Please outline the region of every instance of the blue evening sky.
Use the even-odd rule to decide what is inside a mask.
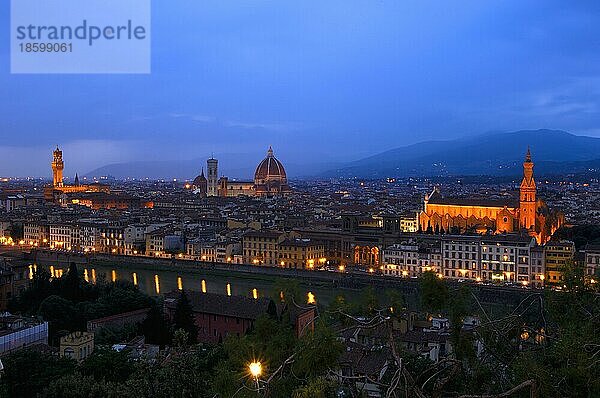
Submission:
[[[562,129],[581,135],[600,136],[600,1],[509,0],[469,1],[391,0],[253,0],[154,0],[152,11],[152,73],[148,75],[11,75],[9,55],[9,0],[4,0],[0,9],[0,175],[49,175],[48,165],[51,148],[58,143],[67,149],[68,173],[76,169],[82,173],[108,163],[138,160],[203,158],[213,152],[264,155],[269,143],[284,162],[323,162],[352,160],[395,147],[430,139],[445,139],[491,131],[541,128]]]

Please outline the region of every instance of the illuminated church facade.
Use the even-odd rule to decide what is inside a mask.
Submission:
[[[551,211],[543,201],[537,197],[537,191],[533,171],[534,164],[528,149],[523,166],[523,176],[520,186],[518,200],[491,200],[455,199],[443,197],[437,187],[424,198],[423,210],[419,215],[419,222],[421,231],[462,233],[469,232],[487,233],[491,231],[495,233],[504,233],[523,232],[535,238],[537,242],[541,244],[547,242],[555,231],[564,223],[564,215],[559,212]]]
[[[253,181],[245,181],[231,180],[227,177],[223,176],[218,179],[218,161],[211,157],[207,162],[207,167],[208,177],[204,177],[204,169],[199,176],[195,178],[191,188],[197,193],[203,196],[231,197],[244,196],[264,197],[285,196],[292,193],[291,189],[288,184],[287,175],[284,166],[274,155],[272,147],[269,147],[266,157],[257,165]]]

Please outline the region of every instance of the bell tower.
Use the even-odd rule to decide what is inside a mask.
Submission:
[[[51,164],[52,165],[53,179],[53,187],[63,187],[63,174],[64,164],[62,156],[62,152],[57,145],[53,153],[53,160]]]
[[[532,230],[535,228],[536,214],[536,186],[533,175],[533,171],[534,163],[532,162],[529,147],[523,165],[523,179],[520,186],[520,226],[525,229]]]

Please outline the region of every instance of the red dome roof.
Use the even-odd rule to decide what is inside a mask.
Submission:
[[[268,153],[266,158],[260,162],[256,170],[255,175],[255,184],[263,184],[270,181],[277,181],[285,183],[287,182],[287,178],[285,170],[282,164],[279,160],[274,157],[272,148],[269,147]]]

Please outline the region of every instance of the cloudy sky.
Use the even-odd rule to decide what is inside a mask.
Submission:
[[[262,155],[271,143],[280,158],[294,163],[352,160],[391,148],[429,139],[443,139],[495,131],[541,128],[563,129],[580,135],[600,136],[600,1],[507,0],[496,1],[360,0],[251,1],[241,0],[153,0],[152,16],[152,73],[148,75],[10,75],[9,30],[0,28],[0,175],[47,175],[51,148],[57,143],[66,148],[67,174],[77,169],[81,174],[108,163],[136,160],[203,158],[212,152]],[[0,26],[9,26],[9,1],[0,4]]]

